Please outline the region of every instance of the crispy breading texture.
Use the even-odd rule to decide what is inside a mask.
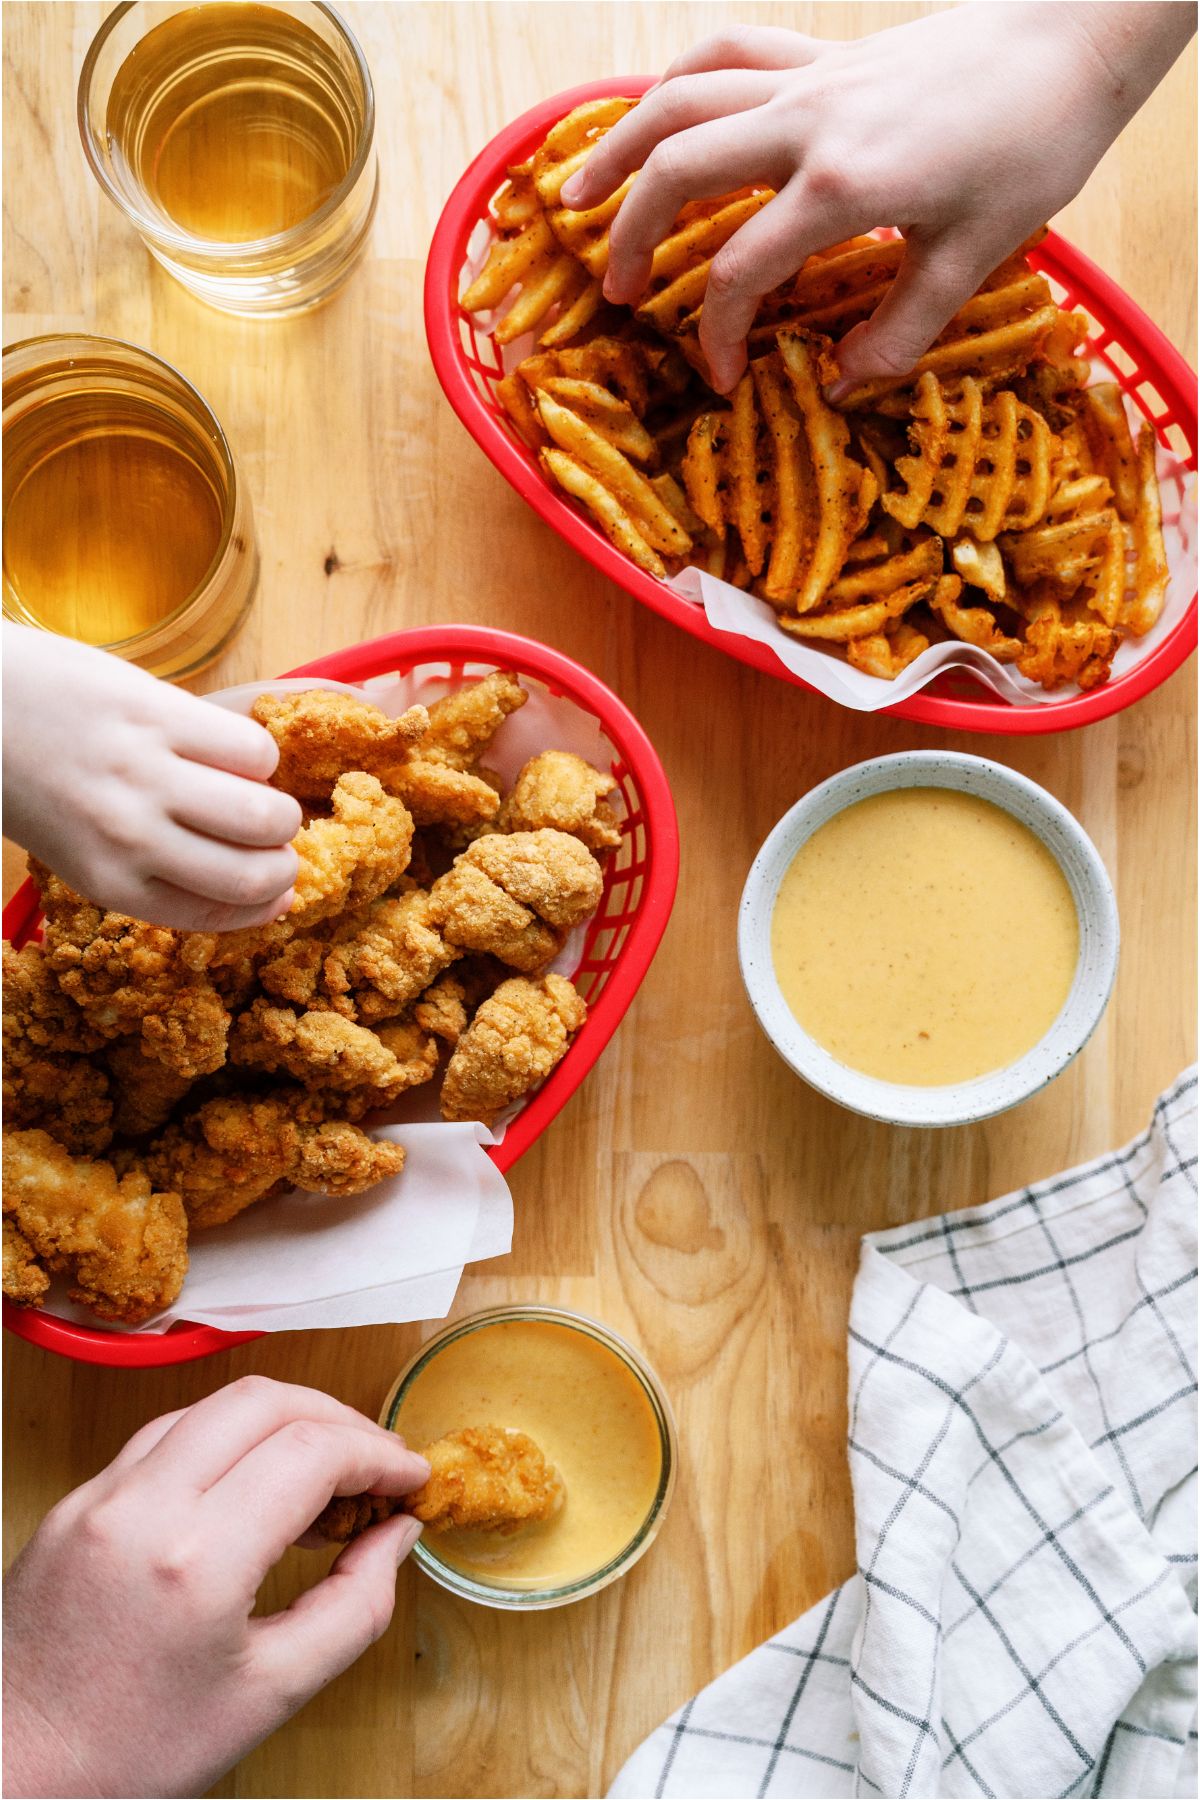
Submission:
[[[113,1106],[108,1077],[87,1055],[104,1042],[103,1038],[88,1025],[81,1010],[59,989],[37,944],[16,951],[6,942],[3,948],[3,1098],[6,1123],[13,1126],[41,1127],[74,1154],[99,1154],[112,1139]]]
[[[441,1096],[442,1116],[449,1120],[476,1119],[490,1126],[499,1113],[542,1081],[565,1055],[572,1037],[586,1019],[587,1007],[569,980],[551,973],[536,981],[518,977],[505,981],[479,1007],[469,1026],[457,1042],[444,1078]]]
[[[79,1005],[89,1026],[106,1039],[139,1034],[144,1052],[183,1076],[194,1078],[219,1068],[225,1060],[230,1015],[206,971],[217,939],[210,935],[181,933],[96,907],[41,864],[29,865],[40,890],[45,917],[45,959],[63,992]]]
[[[415,1046],[402,1037],[407,1052],[403,1062],[378,1034],[332,1011],[297,1012],[260,998],[236,1019],[229,1044],[232,1063],[288,1074],[308,1088],[331,1091],[368,1090],[375,1106],[386,1107],[410,1087],[431,1077],[437,1060],[415,1056]]]
[[[471,1528],[509,1535],[525,1524],[550,1519],[560,1510],[566,1494],[562,1477],[533,1440],[522,1431],[492,1426],[462,1428],[425,1447],[421,1452],[431,1465],[431,1480],[403,1500],[403,1508],[436,1532],[452,1528]]]
[[[593,851],[618,847],[621,836],[619,824],[605,797],[616,788],[616,779],[569,752],[547,750],[524,764],[502,805],[496,823],[501,832],[523,832],[550,828],[572,834]]]
[[[601,867],[586,846],[568,833],[550,828],[506,834],[493,834],[475,840],[458,860],[480,871],[517,902],[532,909],[547,925],[568,930],[593,914],[601,898],[603,879]]]
[[[44,1296],[50,1285],[50,1276],[37,1258],[35,1251],[19,1230],[13,1218],[5,1216],[3,1220],[3,1292],[5,1297],[21,1305],[40,1306]]]
[[[297,1116],[303,1097],[301,1091],[261,1096],[225,1096],[214,1099],[169,1128],[148,1149],[145,1161],[152,1180],[171,1183],[182,1196],[192,1229],[206,1229],[225,1222],[273,1191],[292,1188],[335,1195],[355,1195],[402,1171],[405,1158],[404,1148],[387,1140],[373,1138],[353,1124],[339,1120],[314,1122]]]
[[[72,1156],[42,1130],[3,1133],[3,1208],[38,1261],[51,1271],[67,1273],[72,1280],[71,1297],[91,1307],[101,1318],[136,1325],[171,1304],[180,1292],[187,1267],[187,1220],[177,1191],[154,1191],[145,1171],[136,1167],[119,1177],[110,1162]]]
[[[428,730],[429,716],[424,706],[413,706],[396,718],[351,695],[318,689],[297,693],[260,695],[251,708],[251,716],[268,729],[279,748],[279,761],[271,784],[302,800],[328,800],[340,776],[348,770],[362,770],[377,777],[386,788],[391,775]]]

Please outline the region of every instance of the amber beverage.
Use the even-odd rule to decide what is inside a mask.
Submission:
[[[80,80],[79,117],[85,152],[101,184],[164,265],[198,296],[226,310],[253,316],[304,311],[330,297],[364,251],[377,196],[373,88],[360,48],[330,6],[216,0],[179,6],[141,1],[115,8],[93,42]]]
[[[200,396],[177,372],[146,352],[118,341],[80,336],[31,339],[5,350],[3,364],[4,533],[3,615],[111,650],[164,677],[194,674],[223,648],[244,618],[256,588],[258,561],[249,500],[220,426]]]

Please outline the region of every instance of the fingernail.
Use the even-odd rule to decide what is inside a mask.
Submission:
[[[583,195],[585,188],[585,182],[584,173],[580,171],[573,175],[564,183],[560,193],[560,197],[564,204],[573,208],[577,206]]]
[[[421,1534],[423,1528],[421,1521],[407,1516],[404,1527],[397,1533],[395,1551],[397,1565],[404,1560]]]
[[[421,1473],[419,1479],[421,1486],[429,1481],[432,1475],[431,1466],[427,1459],[415,1453],[410,1453],[411,1461]]]
[[[841,379],[825,387],[824,394],[827,403],[834,406],[839,405],[851,392],[855,384],[850,379]]]

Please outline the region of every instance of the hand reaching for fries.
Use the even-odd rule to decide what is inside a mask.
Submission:
[[[841,385],[908,371],[990,270],[1077,193],[1098,161],[1179,55],[1196,27],[1193,7],[1169,4],[1018,4],[964,5],[854,41],[827,42],[776,28],[731,29],[677,58],[654,89],[606,134],[561,193],[564,203],[581,212],[599,205],[640,169],[612,227],[604,295],[613,302],[633,302],[647,287],[653,253],[685,204],[765,182],[777,193],[729,238],[712,262],[700,325],[700,341],[717,389],[729,392],[746,368],[745,339],[761,298],[796,272],[811,253],[894,220],[904,221],[907,247],[900,274],[876,312],[838,345]]]
[[[298,801],[266,785],[278,759],[278,749],[263,726],[162,682],[115,656],[57,635],[9,623],[4,624],[4,802],[7,833],[99,905],[154,923],[201,931],[259,926],[288,908],[298,859],[289,843],[301,826]]]

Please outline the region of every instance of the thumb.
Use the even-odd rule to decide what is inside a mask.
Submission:
[[[866,380],[907,374],[958,310],[975,292],[980,278],[980,258],[967,252],[961,240],[935,238],[925,241],[914,235],[907,240],[905,254],[889,291],[869,319],[853,328],[835,347],[840,379],[827,390],[827,397],[836,404],[853,388]],[[994,265],[985,256],[983,274]]]
[[[327,1577],[298,1597],[286,1610],[252,1623],[255,1666],[275,1690],[289,1696],[288,1716],[349,1665],[386,1631],[394,1612],[396,1571],[421,1533],[420,1522],[408,1515],[399,1514],[370,1528],[341,1552]]]

